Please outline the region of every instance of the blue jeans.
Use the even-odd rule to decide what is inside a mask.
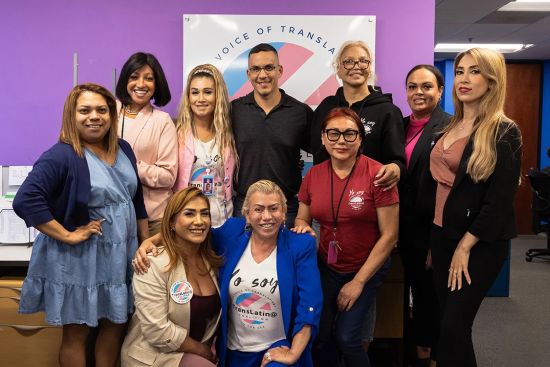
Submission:
[[[342,287],[347,283],[352,280],[356,273],[341,274],[330,269],[323,261],[319,259],[319,267],[324,297],[323,311],[322,311],[316,349],[316,362],[318,367],[337,367],[341,356],[346,367],[370,367],[368,355],[362,347],[362,331],[365,318],[369,309],[374,302],[376,293],[388,272],[392,261],[389,257],[382,266],[365,285],[361,294],[349,311],[339,311],[337,305],[337,297]]]
[[[294,227],[294,222],[297,214],[298,208],[298,200],[296,196],[292,198],[287,198],[287,210],[285,224],[286,228],[290,229]],[[243,217],[242,212],[242,208],[244,200],[244,197],[239,196],[235,196],[233,199],[233,217]]]

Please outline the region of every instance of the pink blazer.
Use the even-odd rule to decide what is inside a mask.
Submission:
[[[118,135],[123,137],[131,146],[136,156],[139,177],[143,187],[143,193],[146,209],[150,220],[161,219],[169,199],[173,194],[172,189],[176,178],[178,149],[177,144],[177,134],[175,126],[169,114],[151,106],[145,106],[134,119],[125,118],[124,132],[122,129],[122,115],[119,116]],[[118,110],[121,111],[120,102],[117,102]]]

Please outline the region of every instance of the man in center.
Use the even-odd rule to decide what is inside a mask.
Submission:
[[[301,182],[300,148],[310,153],[309,137],[313,113],[310,107],[290,96],[277,86],[284,68],[279,62],[277,50],[271,45],[263,43],[255,46],[249,51],[247,75],[253,89],[251,93],[232,101],[232,121],[235,141],[240,164],[234,185],[236,193],[234,200],[234,214],[240,217],[243,201],[249,186],[260,179],[268,179],[280,186],[286,196],[288,208],[286,222],[289,227],[293,227],[298,205],[297,195]]]

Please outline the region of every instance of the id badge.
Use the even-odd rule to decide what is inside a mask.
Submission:
[[[212,175],[203,175],[202,178],[202,191],[204,195],[209,196],[215,195],[214,194],[214,176]]]
[[[334,240],[333,240],[329,242],[328,251],[327,264],[333,264],[337,263],[338,253],[338,242]]]

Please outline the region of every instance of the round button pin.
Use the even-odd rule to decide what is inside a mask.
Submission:
[[[172,284],[170,291],[170,295],[174,302],[179,304],[183,304],[187,303],[192,299],[193,295],[193,289],[191,285],[188,281],[177,281]]]

